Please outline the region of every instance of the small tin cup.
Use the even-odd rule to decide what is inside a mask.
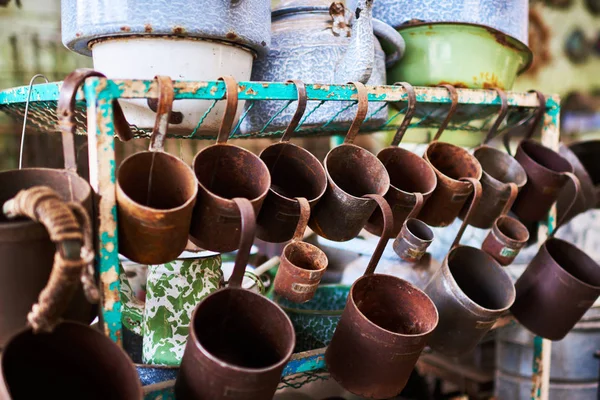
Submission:
[[[504,215],[496,219],[490,231],[482,244],[482,250],[491,256],[503,266],[506,266],[512,263],[522,248],[525,246],[529,239],[529,233],[526,227],[517,219]]]
[[[404,222],[400,232],[393,243],[393,249],[400,258],[408,262],[418,262],[426,252],[434,237],[432,230],[423,222],[414,218],[409,218]]]
[[[315,293],[328,264],[328,259],[324,252],[317,247],[311,244],[302,241],[310,216],[310,202],[305,198],[297,198],[300,211],[300,215],[292,241],[285,246],[282,253],[279,268],[274,281],[274,289],[275,293],[288,300],[297,303],[303,303],[312,299]]]

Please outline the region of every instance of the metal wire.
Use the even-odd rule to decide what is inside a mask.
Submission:
[[[320,381],[325,381],[330,379],[330,374],[324,369],[296,374],[282,379],[277,389],[280,390],[287,388],[298,389],[311,382]]]

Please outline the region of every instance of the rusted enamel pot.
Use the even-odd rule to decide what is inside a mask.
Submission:
[[[573,167],[567,160],[556,152],[534,141],[527,139],[519,143],[515,158],[523,167],[527,174],[528,178],[526,185],[522,188],[512,208],[513,212],[523,221],[541,221],[546,217],[553,203],[557,200],[558,196],[568,180],[574,181],[578,179],[573,173]]]
[[[565,241],[550,237],[540,248],[538,252],[516,283],[516,300],[511,309],[512,313],[522,325],[535,334],[551,340],[560,340],[569,332],[600,295],[600,266],[586,254],[575,246]]]
[[[434,275],[424,291],[436,305],[440,318],[438,326],[431,336],[428,342],[429,346],[447,356],[459,356],[473,349],[499,318],[508,310],[515,300],[515,289],[511,279],[496,260],[481,250],[467,246],[459,246],[452,249],[443,262],[440,268]]]
[[[418,262],[426,252],[434,237],[432,230],[427,225],[421,221],[413,218],[409,218],[404,222],[400,232],[393,243],[393,249],[400,258],[407,262]]]
[[[162,264],[176,259],[186,247],[192,213],[198,190],[193,171],[190,167],[177,157],[164,152],[164,141],[166,137],[168,123],[174,97],[173,84],[170,77],[157,77],[159,89],[157,115],[149,150],[131,155],[122,162],[117,172],[116,192],[119,236],[119,252],[134,262],[153,265]]]
[[[274,282],[274,292],[292,302],[301,303],[306,302],[312,299],[315,293],[328,264],[328,260],[326,254],[316,246],[302,241],[303,236],[306,229],[310,214],[310,206],[308,200],[304,198],[298,198],[297,201],[300,207],[300,217],[293,236],[293,240],[284,247],[280,260],[280,264]]]
[[[272,184],[268,168],[262,160],[248,150],[227,143],[237,108],[237,83],[230,77],[222,77],[226,85],[227,104],[216,144],[203,149],[194,157],[193,166],[198,186],[198,197],[194,210],[190,230],[190,240],[196,245],[207,250],[219,252],[227,252],[235,250],[240,242],[241,220],[237,206],[232,199],[238,197],[249,199],[257,215]]]
[[[0,212],[0,282],[0,349],[9,337],[25,326],[27,314],[47,282],[54,263],[55,247],[42,224],[22,219],[9,221]],[[93,221],[93,192],[89,184],[78,175],[74,142],[74,107],[77,90],[88,76],[102,76],[98,73],[88,69],[78,69],[66,77],[62,86],[58,105],[59,127],[62,133],[62,141],[65,169],[30,168],[0,172],[0,204],[15,196],[19,191],[36,186],[48,186],[58,193],[64,201],[73,201],[80,204],[87,210]],[[94,308],[85,298],[82,290],[78,289],[63,318],[89,324],[94,317]],[[115,121],[120,137],[127,140],[129,132],[120,108],[115,108]]]
[[[481,200],[477,210],[468,224],[481,229],[488,229],[492,227],[496,219],[507,212],[514,202],[520,189],[524,187],[527,181],[527,175],[519,163],[512,157],[508,154],[500,150],[485,145],[477,148],[474,152],[474,156],[480,163],[482,170],[481,182],[483,191]],[[463,217],[466,210],[466,206],[461,213]]]
[[[400,393],[406,384],[417,360],[428,339],[438,322],[438,314],[435,306],[425,293],[406,281],[390,275],[374,274],[375,269],[388,240],[389,234],[393,226],[393,217],[391,209],[383,198],[376,196],[371,198],[378,204],[384,219],[383,232],[364,275],[351,286],[346,305],[331,341],[325,353],[325,359],[330,375],[347,390],[359,396],[377,399],[385,399],[393,397]]]
[[[280,307],[264,296],[241,288],[241,284],[254,237],[255,225],[253,206],[248,199],[234,198],[234,203],[238,208],[241,221],[241,240],[229,286],[219,290],[208,296],[199,303],[193,313],[190,325],[190,333],[175,386],[176,397],[180,400],[211,400],[234,399],[271,400],[280,381],[282,371],[292,354],[295,344],[295,334],[291,321]]]
[[[493,257],[501,266],[506,266],[512,263],[520,251],[527,243],[529,239],[529,233],[526,227],[518,220],[502,214],[494,223],[490,231],[482,243],[482,250]]]
[[[386,194],[390,185],[390,179],[386,169],[379,159],[367,150],[352,144],[367,113],[368,109],[367,90],[361,83],[353,82],[358,92],[358,109],[357,114],[347,134],[343,144],[330,150],[324,159],[324,164],[328,180],[326,193],[313,210],[309,224],[312,230],[322,237],[335,241],[347,241],[357,236],[377,206],[375,202],[363,196],[370,194],[376,194],[382,196]]]
[[[394,85],[402,86],[408,95],[408,104],[405,116],[396,133],[390,146],[380,151],[377,156],[385,167],[390,177],[390,188],[384,197],[392,209],[394,217],[394,226],[392,232],[392,237],[399,235],[405,221],[411,217],[417,217],[423,205],[431,195],[436,187],[437,183],[436,175],[431,166],[425,160],[408,150],[398,147],[402,140],[409,126],[416,109],[416,95],[413,87],[405,82],[399,82]],[[371,216],[365,228],[370,233],[380,236],[383,228],[383,220],[381,212],[376,209]],[[419,203],[417,195],[422,196]]]
[[[257,238],[269,242],[284,242],[290,240],[293,235],[300,216],[296,198],[301,197],[307,199],[311,207],[317,203],[326,191],[327,185],[327,177],[323,167],[317,158],[308,151],[294,144],[289,142],[292,135],[299,123],[306,107],[307,99],[305,85],[300,81],[294,80],[298,94],[298,107],[279,143],[272,144],[261,152],[260,158],[266,165],[269,170],[271,178],[271,186],[257,219]]]
[[[569,221],[577,215],[591,209],[596,207],[598,199],[596,194],[595,183],[587,169],[588,165],[593,172],[597,172],[594,164],[599,164],[596,160],[599,153],[597,152],[593,154],[593,160],[588,154],[592,151],[600,151],[600,141],[587,141],[574,144],[568,147],[561,143],[559,149],[559,154],[565,158],[574,168],[574,173],[580,181],[581,186],[581,190],[577,196],[576,202],[571,210],[567,214],[566,209],[574,195],[574,185],[568,185],[561,192],[558,198],[557,207],[557,216],[560,220],[564,215],[565,221]],[[596,174],[595,179],[600,181],[600,174]],[[581,161],[579,157],[583,157]]]
[[[142,400],[143,393],[136,369],[128,356],[123,350],[100,332],[88,326],[70,322],[62,322],[50,333],[42,333],[34,334],[31,329],[26,329],[11,338],[4,349],[0,359],[1,376],[0,381],[0,398],[5,400],[54,399],[82,399],[99,400],[104,399],[127,400]]]

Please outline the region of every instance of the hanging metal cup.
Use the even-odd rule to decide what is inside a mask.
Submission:
[[[575,195],[562,218],[515,284],[516,290],[516,299],[511,311],[517,320],[529,330],[539,336],[552,340],[561,340],[567,334],[594,303],[600,295],[600,265],[581,250],[567,242],[553,237],[556,232],[565,221],[571,209],[575,205],[580,188],[579,181],[573,181],[576,187]]]
[[[482,250],[458,244],[473,212],[477,208],[482,190],[479,181],[474,178],[467,178],[468,183],[474,186],[474,196],[467,214],[455,239],[450,251],[424,290],[435,304],[439,313],[439,323],[428,342],[429,346],[447,356],[459,356],[473,349],[494,324],[509,308],[513,304],[515,297],[515,289],[511,279],[496,260]]]
[[[392,209],[394,217],[394,226],[392,232],[392,237],[398,236],[401,230],[405,231],[402,237],[412,237],[411,243],[416,244],[417,237],[406,231],[407,227],[403,227],[404,222],[411,216],[416,218],[427,200],[431,195],[436,187],[437,183],[436,173],[427,161],[408,150],[398,147],[403,138],[415,112],[417,100],[414,88],[406,82],[399,82],[394,84],[403,87],[407,94],[408,98],[407,110],[405,116],[394,137],[390,146],[380,151],[377,156],[385,167],[390,177],[390,188],[384,197]],[[371,233],[380,236],[383,228],[383,220],[381,212],[376,209],[370,217],[365,229]],[[420,223],[414,222],[410,225],[415,225]],[[422,225],[420,229],[425,229]]]
[[[347,241],[357,236],[377,206],[375,202],[363,196],[370,194],[385,195],[390,186],[390,178],[384,166],[379,159],[367,150],[352,144],[368,112],[368,93],[364,85],[358,82],[352,82],[357,91],[358,109],[357,114],[347,134],[343,144],[330,150],[323,161],[328,180],[328,186],[325,194],[313,210],[309,224],[312,230],[322,237],[336,241]]]
[[[257,238],[269,242],[284,242],[290,240],[293,235],[300,216],[298,204],[296,198],[306,198],[311,208],[318,202],[325,192],[327,187],[327,178],[324,168],[316,157],[307,150],[289,142],[298,125],[306,109],[307,99],[305,85],[301,81],[291,80],[296,87],[298,95],[298,104],[295,114],[279,142],[271,145],[261,152],[260,157],[264,162],[269,170],[271,178],[271,186],[257,219]]]
[[[310,205],[307,199],[303,198],[296,198],[300,209],[300,216],[292,241],[285,246],[282,253],[279,267],[274,282],[274,289],[277,294],[293,302],[299,303],[303,303],[312,299],[315,293],[328,264],[328,260],[326,254],[316,246],[302,241],[303,235],[306,229],[310,213]]]
[[[161,264],[176,259],[186,246],[192,213],[198,190],[193,171],[190,167],[177,157],[164,152],[164,144],[174,96],[173,85],[171,78],[158,75],[157,79],[159,90],[156,122],[153,130],[149,150],[129,156],[121,164],[117,172],[116,193],[118,215],[119,245],[119,252],[130,260],[145,264]]]
[[[384,219],[382,235],[364,274],[351,287],[345,307],[332,339],[325,353],[325,360],[331,376],[347,390],[359,396],[376,399],[387,399],[398,395],[405,386],[419,357],[438,321],[438,314],[435,306],[425,293],[406,281],[390,275],[373,274],[393,228],[393,215],[391,209],[385,200],[379,196],[369,196],[377,203]]]
[[[458,93],[452,85],[440,85],[448,89],[452,102],[448,115],[441,125],[432,142],[427,148],[423,157],[433,168],[437,177],[437,186],[429,199],[423,207],[418,218],[430,226],[447,226],[454,221],[473,192],[473,185],[463,180],[463,178],[472,178],[479,180],[482,174],[482,169],[477,159],[463,148],[448,143],[440,142],[438,140],[448,124],[457,107],[458,101]]]
[[[194,209],[190,231],[190,240],[196,245],[204,249],[217,252],[229,252],[235,250],[240,242],[241,222],[239,211],[233,199],[237,197],[248,199],[253,206],[255,214],[259,212],[271,185],[271,180],[268,168],[262,160],[248,150],[227,143],[235,117],[238,103],[238,85],[232,77],[226,76],[218,79],[224,81],[226,89],[226,108],[218,134],[217,143],[201,150],[194,158],[193,163],[198,189],[198,199]]]
[[[136,369],[127,354],[107,337],[97,330],[85,325],[71,322],[62,322],[50,333],[33,334],[32,329],[26,329],[11,338],[4,349],[0,361],[0,398],[8,400],[23,400],[47,398],[138,400],[143,399],[143,392]]]
[[[238,209],[238,216],[240,220],[240,241],[233,272],[227,287],[209,295],[199,303],[193,313],[190,325],[190,333],[175,386],[177,400],[210,400],[233,399],[271,400],[280,381],[282,371],[292,354],[295,343],[295,334],[291,321],[280,307],[265,297],[251,291],[242,289],[241,285],[255,233],[255,216],[253,206],[249,200],[244,198],[233,198],[232,201]]]
[[[502,215],[496,219],[492,227],[482,244],[481,249],[494,258],[501,266],[506,266],[512,263],[521,250],[527,243],[529,239],[529,233],[526,226],[516,219],[506,215]]]
[[[499,89],[495,89],[501,100],[501,106],[498,116],[486,136],[483,142],[474,152],[474,156],[480,163],[482,170],[481,182],[483,191],[480,203],[476,210],[469,220],[469,224],[480,229],[490,229],[498,217],[507,213],[513,204],[520,189],[527,183],[527,175],[517,160],[507,153],[486,145],[494,137],[498,128],[508,113],[508,101],[505,92]],[[461,219],[466,214],[468,207],[468,201],[461,213]]]

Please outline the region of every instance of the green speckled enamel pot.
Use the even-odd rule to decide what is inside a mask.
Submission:
[[[277,296],[274,299],[282,308],[290,318],[296,333],[296,346],[294,352],[301,352],[326,347],[330,342],[345,306],[350,287],[349,285],[321,285],[318,288],[313,299],[305,303],[299,304],[293,303]]]
[[[525,44],[499,31],[482,25],[447,22],[441,23],[420,23],[398,28],[406,43],[406,52],[404,58],[386,73],[388,84],[404,80],[415,86],[436,86],[443,83],[451,84],[458,88],[468,88],[479,89],[496,87],[506,90],[512,89],[516,76],[526,70],[532,61],[532,52]]]

